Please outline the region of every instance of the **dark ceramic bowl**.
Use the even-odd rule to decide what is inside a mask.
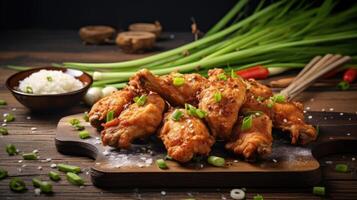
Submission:
[[[58,67],[42,67],[40,68],[34,68],[29,70],[21,71],[9,77],[6,82],[6,86],[12,93],[17,100],[23,105],[33,111],[42,112],[56,111],[65,109],[79,103],[82,99],[93,82],[92,77],[88,74],[79,70],[74,69],[70,69]],[[24,79],[34,73],[39,71],[43,69],[50,70],[58,70],[70,75],[79,80],[84,84],[84,87],[78,90],[66,93],[56,94],[40,94],[42,95],[35,94],[31,94],[23,92],[18,89],[19,81]]]

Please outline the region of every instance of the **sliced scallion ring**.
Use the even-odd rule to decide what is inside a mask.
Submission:
[[[219,103],[222,99],[222,94],[220,92],[216,92],[215,94],[214,92],[214,98],[216,103]]]
[[[245,131],[250,129],[252,127],[253,119],[253,115],[249,115],[249,116],[244,117],[242,122],[241,131]]]
[[[184,77],[174,77],[173,80],[173,85],[177,87],[182,86],[185,82],[185,81]]]
[[[183,116],[183,112],[177,109],[172,113],[171,118],[171,119],[175,121],[179,121],[182,116]]]

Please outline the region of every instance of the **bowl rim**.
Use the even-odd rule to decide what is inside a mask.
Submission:
[[[12,92],[17,94],[20,95],[31,97],[51,97],[68,96],[80,93],[81,92],[88,90],[88,88],[92,85],[93,81],[93,80],[92,76],[82,70],[69,68],[63,67],[45,66],[47,67],[35,67],[30,69],[17,72],[8,77],[5,84],[8,89]],[[20,91],[10,86],[10,80],[12,80],[12,79],[20,74],[27,72],[30,72],[30,75],[43,69],[52,70],[66,70],[71,69],[69,70],[74,70],[82,72],[85,76],[89,77],[89,82],[83,87],[77,90],[72,91],[70,92],[55,94],[31,94]]]

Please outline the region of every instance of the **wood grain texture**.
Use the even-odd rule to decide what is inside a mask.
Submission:
[[[7,90],[4,85],[5,79],[15,71],[1,68],[0,73],[0,99],[5,99],[9,105],[0,107],[0,114],[11,112],[15,114],[16,120],[6,126],[11,131],[9,135],[0,138],[0,166],[7,169],[11,177],[19,176],[23,178],[29,187],[29,191],[19,194],[11,192],[8,186],[10,178],[0,181],[0,199],[76,199],[80,200],[89,199],[182,199],[190,198],[201,199],[230,199],[229,193],[232,188],[240,188],[239,180],[236,181],[236,187],[225,188],[218,185],[213,188],[144,188],[100,189],[92,185],[89,174],[86,173],[93,164],[93,159],[77,157],[63,155],[57,152],[54,143],[54,136],[57,122],[62,117],[86,111],[88,107],[80,104],[61,113],[51,114],[34,115],[16,101]],[[126,55],[122,53],[114,46],[85,46],[80,43],[76,32],[62,31],[56,32],[34,31],[0,33],[0,66],[9,64],[43,66],[54,62],[71,61],[111,61],[132,59],[143,55]],[[320,163],[322,167],[323,180],[319,185],[326,186],[328,199],[357,199],[357,184],[356,163],[357,153],[350,154],[339,154],[329,155],[320,159]],[[353,90],[345,91],[339,91],[334,87],[338,80],[327,81],[327,86],[318,84],[297,98],[305,103],[305,109],[319,111],[323,109],[327,111],[331,108],[336,112],[348,112],[357,113],[357,99],[356,84],[352,85]],[[85,180],[85,187],[81,188],[71,185],[66,181],[63,173],[61,176],[63,180],[58,183],[53,183],[55,193],[50,196],[42,195],[38,197],[34,195],[31,178],[37,177],[48,181],[47,173],[52,170],[49,166],[53,163],[67,163],[80,166],[85,171],[81,175]],[[265,199],[322,199],[311,194],[312,187],[291,187],[271,188],[267,186],[258,188],[252,187],[247,187],[247,199],[252,199],[254,195],[259,194],[263,195]],[[23,161],[19,163],[21,156],[8,156],[4,151],[4,146],[9,143],[14,143],[22,152],[29,152],[37,148],[41,157],[39,161]],[[193,39],[190,34],[175,34],[176,40],[162,41],[162,49],[168,49]],[[333,170],[336,163],[347,163],[352,170],[347,173],[338,173]],[[47,158],[52,158],[52,162],[41,162]],[[31,127],[37,127],[37,131],[31,132]],[[160,191],[165,191],[167,195],[162,195]],[[38,166],[43,166],[42,170],[38,170]],[[278,79],[285,75],[271,78]],[[31,116],[30,120],[25,118]],[[15,112],[11,108],[16,108]]]

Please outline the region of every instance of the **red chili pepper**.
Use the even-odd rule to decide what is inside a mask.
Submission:
[[[355,68],[350,68],[346,70],[343,77],[343,80],[349,83],[352,83],[354,80],[355,82],[355,80],[357,76],[357,69]]]
[[[236,74],[240,76],[245,79],[253,78],[256,79],[264,79],[268,77],[269,76],[269,72],[268,69],[260,65],[257,66],[253,67],[252,67],[245,69],[236,71]]]

